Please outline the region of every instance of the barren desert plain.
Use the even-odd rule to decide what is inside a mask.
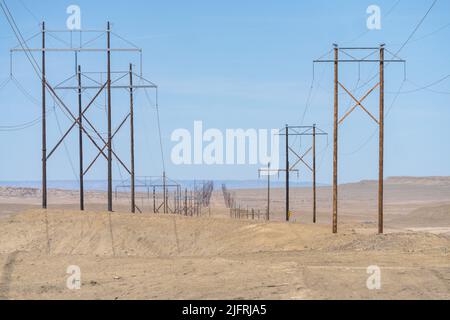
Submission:
[[[318,190],[318,224],[312,224],[311,188],[296,188],[291,191],[293,217],[290,223],[283,222],[284,189],[272,190],[272,221],[231,218],[218,185],[213,195],[210,210],[200,218],[148,213],[128,214],[129,202],[125,196],[115,202],[114,213],[105,212],[106,195],[101,192],[87,192],[86,212],[77,211],[78,191],[50,190],[48,211],[40,209],[40,191],[35,189],[0,187],[0,299],[212,299],[450,299],[450,177],[410,178],[386,179],[385,235],[377,235],[377,182],[368,181],[340,186],[339,233],[334,236],[331,231],[331,188],[322,186]],[[238,201],[253,208],[265,208],[267,190],[233,190]],[[67,267],[75,265],[81,269],[81,289],[71,291],[67,286]],[[381,289],[368,290],[369,266],[379,266],[381,273]]]

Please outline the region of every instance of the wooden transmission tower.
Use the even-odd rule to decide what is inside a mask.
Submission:
[[[360,107],[379,127],[379,149],[378,214],[378,231],[380,235],[384,232],[384,214],[383,210],[384,204],[384,112],[385,63],[401,63],[405,64],[405,60],[398,58],[396,54],[392,54],[392,59],[385,59],[385,46],[381,45],[378,47],[347,47],[339,48],[338,45],[334,45],[334,60],[315,60],[314,63],[334,63],[334,132],[333,145],[334,145],[333,156],[333,234],[338,232],[338,141],[339,126],[356,108]],[[375,63],[379,64],[379,82],[374,86],[359,100],[339,81],[339,66],[343,63]],[[341,88],[357,103],[345,114],[339,118],[339,88]],[[367,97],[379,87],[379,118],[375,117],[363,104]],[[353,52],[363,52],[363,58],[355,57]],[[379,59],[370,58],[377,52],[379,52]],[[347,57],[344,59],[340,59],[340,53],[342,53]]]

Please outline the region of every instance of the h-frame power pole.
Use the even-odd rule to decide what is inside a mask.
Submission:
[[[289,160],[290,155],[289,138],[290,134],[289,132],[290,128],[287,124],[284,129],[280,130],[279,136],[285,136],[285,157],[286,165],[285,169],[271,168],[270,163],[268,168],[264,168],[259,170],[259,174],[264,173],[270,176],[272,174],[279,174],[284,171],[285,175],[285,219],[288,223],[290,220],[290,173],[295,172],[299,174],[298,170],[291,168]],[[268,192],[269,202],[270,200],[270,178],[269,176],[268,188],[269,188]]]
[[[288,145],[287,149],[288,151],[287,155],[289,158],[289,153],[293,154],[296,158],[296,162],[290,167],[290,172],[295,170],[298,172],[296,169],[299,164],[303,164],[312,174],[313,182],[312,190],[313,188],[313,223],[316,223],[317,219],[317,180],[316,149],[316,140],[318,136],[328,136],[328,134],[324,131],[319,128],[315,124],[312,126],[288,126],[285,134],[287,137],[292,136],[302,137],[303,136],[312,136],[312,146],[305,152],[301,155]],[[308,164],[308,163],[305,159],[307,155],[311,153],[312,151],[312,165]]]
[[[263,168],[258,170],[258,174],[261,179],[261,177],[263,172],[266,176],[267,174],[267,200],[266,219],[268,221],[270,221],[270,216],[271,190],[271,163],[269,162],[267,166],[267,168]]]
[[[106,48],[89,48],[80,42],[80,46],[71,46],[62,48],[46,47],[46,34],[51,33],[71,33],[71,30],[47,30],[43,21],[41,30],[42,38],[42,46],[38,48],[29,48],[26,41],[20,41],[20,47],[11,49],[11,55],[15,52],[24,52],[28,55],[34,52],[41,52],[42,58],[39,74],[42,84],[42,208],[47,209],[47,165],[48,161],[61,145],[75,127],[79,128],[78,138],[79,142],[79,152],[80,210],[84,210],[85,206],[84,199],[84,178],[100,156],[107,160],[107,167],[108,171],[107,184],[108,211],[113,211],[113,191],[112,162],[114,158],[130,175],[131,179],[131,209],[133,213],[137,209],[135,201],[134,113],[134,91],[140,89],[159,89],[156,85],[142,77],[142,65],[140,75],[135,74],[131,63],[128,71],[112,71],[111,64],[111,58],[112,52],[123,52],[140,53],[142,62],[142,50],[136,47],[132,48],[112,48],[111,43],[111,26],[108,21],[106,30],[91,30],[87,32],[101,34],[106,33]],[[77,57],[79,52],[106,53],[106,72],[82,72],[80,64],[76,68],[76,74],[65,80],[56,86],[52,86],[49,82],[46,75],[47,57],[47,52],[68,52],[75,53],[75,59],[78,63]],[[73,123],[59,140],[51,151],[47,153],[47,133],[46,100],[48,92],[55,102]],[[127,115],[114,131],[112,127],[112,97],[110,92],[114,89],[130,91],[130,108]],[[100,134],[98,129],[88,119],[86,113],[104,90],[107,95],[106,107],[107,119],[107,135],[106,139]],[[131,164],[129,169],[113,149],[112,143],[114,138],[127,121],[130,120],[130,138]],[[98,151],[97,155],[85,170],[83,160],[83,136],[88,138]],[[77,92],[78,100],[77,117],[74,113],[58,94],[57,90],[67,90]],[[96,90],[96,94],[83,109],[82,97],[85,90]],[[86,74],[106,74],[108,79],[105,83],[96,81]],[[93,85],[86,85],[82,83],[82,76],[96,83]],[[116,83],[129,74],[129,82],[125,85]],[[77,78],[77,86],[64,85],[73,78]],[[133,85],[133,75],[142,80],[140,85]],[[120,74],[117,79],[112,80],[112,74]],[[84,30],[76,30],[81,34]],[[102,148],[97,141],[103,143]]]
[[[338,233],[338,145],[339,141],[338,137],[339,131],[339,127],[344,121],[356,108],[360,107],[379,127],[379,154],[378,189],[378,233],[383,235],[384,229],[384,132],[384,69],[386,63],[405,63],[405,60],[399,59],[396,54],[392,54],[394,58],[387,60],[385,58],[385,46],[375,47],[347,47],[339,48],[338,45],[334,45],[334,60],[315,60],[314,63],[334,63],[334,122],[333,153],[333,200],[332,227],[333,233]],[[374,86],[359,100],[339,81],[339,65],[342,63],[379,63],[379,82]],[[339,119],[339,87],[341,87],[356,103],[343,117]],[[379,117],[378,119],[366,108],[362,104],[371,93],[379,87]],[[365,57],[361,58],[357,58],[347,52],[350,51],[365,52]],[[374,59],[370,58],[377,50],[379,53],[379,59]],[[340,53],[342,53],[348,57],[347,59],[339,59]]]
[[[286,169],[279,169],[271,168],[270,164],[265,168],[259,170],[259,176],[263,173],[268,174],[268,209],[270,205],[270,175],[274,173],[279,175],[282,171],[286,174],[285,201],[285,211],[286,221],[290,222],[290,172],[296,172],[299,176],[299,170],[295,168],[302,162],[313,174],[313,222],[316,223],[317,209],[316,184],[316,172],[317,168],[316,163],[316,140],[317,136],[324,136],[329,134],[320,129],[316,125],[310,126],[292,126],[286,125],[284,129],[280,130],[279,136],[285,136],[285,151]],[[307,150],[302,156],[290,146],[290,136],[312,136],[312,147]],[[305,159],[306,157],[312,150],[313,156],[313,164],[312,166],[307,163]],[[290,161],[291,155],[293,155],[297,158],[295,163],[291,166]]]

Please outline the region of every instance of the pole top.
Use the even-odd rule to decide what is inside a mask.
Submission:
[[[333,42],[333,47],[336,48],[340,47],[337,45],[339,44],[334,43]]]

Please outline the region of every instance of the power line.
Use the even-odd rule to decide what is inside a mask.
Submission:
[[[305,104],[305,108],[301,117],[300,122],[300,126],[303,126],[307,114],[310,109],[313,99],[315,95],[314,88],[315,90],[315,73],[314,64],[313,67],[313,74],[311,83],[307,97],[306,103]],[[319,76],[319,81],[317,84],[318,88],[320,85],[323,80],[325,72],[325,66],[322,71],[320,78]],[[331,50],[326,53],[319,58],[321,59],[330,54],[332,50]],[[294,144],[297,142],[298,136],[295,136]],[[301,142],[301,138],[303,137],[300,137],[300,144]]]
[[[314,75],[313,73],[313,78],[310,90],[308,96],[306,105],[305,110],[302,117],[301,124],[302,126],[308,110],[312,92],[314,81]],[[388,17],[395,9],[401,1],[402,0],[397,0],[395,4],[389,9],[385,17]],[[349,42],[350,43],[351,43],[361,38],[371,30],[366,30],[365,32],[360,35],[355,39]],[[319,58],[318,60],[319,60],[328,55],[333,51],[331,50],[330,50]],[[358,90],[362,88],[366,85],[369,83],[367,83],[362,86],[358,88],[358,85],[356,86],[355,90]],[[360,81],[360,77],[358,80],[358,84],[359,84]],[[372,52],[369,56],[373,54]],[[371,79],[369,82],[372,81]]]
[[[410,41],[421,26],[433,8],[436,4],[438,0],[434,0],[432,4],[426,13],[423,17],[419,22],[405,42],[396,53],[395,55],[398,55],[409,42]]]
[[[22,48],[27,58],[28,59],[39,78],[40,79],[42,80],[41,74],[41,70],[33,55],[30,52],[25,40],[22,35],[22,34],[15,21],[5,1],[1,0],[0,5],[10,26],[19,42],[19,44]]]
[[[349,153],[343,153],[344,156],[351,156],[359,152],[365,148],[372,140],[375,136],[378,131],[376,128],[374,131],[365,142],[362,143],[358,148],[353,151]],[[398,91],[391,104],[386,113],[385,120],[388,118],[390,113],[394,107],[394,106],[396,102],[405,83],[405,81],[403,81]]]
[[[28,6],[26,6],[23,0],[19,0],[20,3],[24,8],[34,19],[35,20],[39,23],[40,23],[40,21],[37,17],[33,12],[33,11],[28,8]]]
[[[351,44],[360,39],[371,31],[371,30],[367,29],[369,30],[367,30],[363,32],[355,38],[352,40],[348,42],[346,42],[344,43]],[[391,14],[395,9],[401,1],[402,0],[397,0],[395,4],[390,8],[384,17],[386,18],[390,16]]]
[[[13,74],[11,77],[13,84],[17,87],[24,97],[26,97],[33,105],[38,106],[39,106],[39,103],[37,99],[29,92],[27,90],[17,79]]]
[[[164,173],[166,170],[165,161],[163,144],[162,139],[162,133],[160,119],[159,107],[158,98],[158,91],[156,88],[156,102],[154,105],[156,109],[156,115],[158,128],[159,140],[161,155],[162,164]],[[145,94],[146,97],[150,105],[152,105],[152,102],[146,88],[144,88]]]
[[[6,0],[1,0],[0,5],[10,26],[19,42],[19,43],[23,50],[28,60],[32,66],[36,74],[41,81],[43,81],[42,71],[39,65],[34,57],[31,53],[29,47],[28,49],[27,43],[23,36],[12,15],[5,1]],[[63,112],[68,118],[69,116],[64,112],[63,108],[54,96],[53,92],[50,91],[46,85],[45,88],[48,93],[49,92],[53,100]]]
[[[417,87],[421,90],[425,90],[432,93],[444,95],[450,95],[450,92],[448,91],[443,91],[431,89],[430,87],[421,88],[420,86],[410,80],[406,80],[410,83]]]
[[[438,0],[434,0],[433,2],[425,14],[418,23],[413,30],[406,40],[401,46],[397,52],[393,54],[395,58],[403,49],[404,49],[411,40],[416,33],[424,22],[436,4]],[[377,72],[374,76],[367,80],[361,87],[361,88],[367,85],[375,79],[379,74],[379,72]],[[387,62],[386,67],[390,64],[388,63]]]
[[[450,23],[448,23],[433,31],[418,38],[410,40],[410,43],[413,43],[421,41],[438,33],[450,27]]]
[[[437,2],[437,0],[434,0],[433,2],[425,14],[413,30],[407,39],[397,51],[394,55],[394,57],[398,55],[406,46],[411,40],[425,20]],[[359,147],[354,151],[343,155],[348,156],[354,155],[366,147],[374,137],[377,131],[375,130],[373,134]],[[400,87],[393,100],[392,104],[388,110],[386,115],[386,119],[392,110],[397,99],[402,92],[401,91],[406,81],[406,78],[402,83]],[[450,77],[450,75],[445,77],[434,82],[430,85],[420,88],[416,91],[424,90],[436,85],[442,82]],[[367,81],[359,88],[357,90],[365,86],[375,79],[379,73],[378,71],[374,76]]]
[[[41,117],[39,117],[31,121],[27,122],[21,124],[4,126],[0,126],[0,131],[3,132],[13,132],[22,131],[26,129],[30,128],[36,125],[41,121]]]
[[[5,132],[15,132],[25,130],[32,127],[37,125],[42,120],[42,116],[37,118],[23,123],[12,125],[0,125],[0,131]],[[36,105],[37,101],[21,84],[13,75],[3,82],[0,86],[0,91],[4,88],[11,82],[17,87],[24,97],[26,97],[32,104]],[[46,114],[48,114],[52,112],[47,111]]]
[[[406,80],[410,83],[417,87],[416,89],[405,91],[400,92],[400,94],[409,94],[425,90],[427,90],[437,85],[450,78],[450,74],[430,84],[424,86],[420,86],[409,80]],[[430,91],[432,92],[444,94],[450,94],[450,92],[441,91],[441,92],[432,90],[434,91]]]
[[[0,90],[2,90],[5,86],[6,88],[6,85],[10,82],[11,78],[9,77],[5,79],[0,85]]]
[[[65,140],[63,143],[66,155],[67,158],[71,167],[71,168],[76,180],[79,181],[78,175],[77,174],[71,157]],[[57,124],[58,129],[61,135],[63,135],[63,133],[58,116],[56,110],[56,101],[54,101],[53,109],[55,117]]]

